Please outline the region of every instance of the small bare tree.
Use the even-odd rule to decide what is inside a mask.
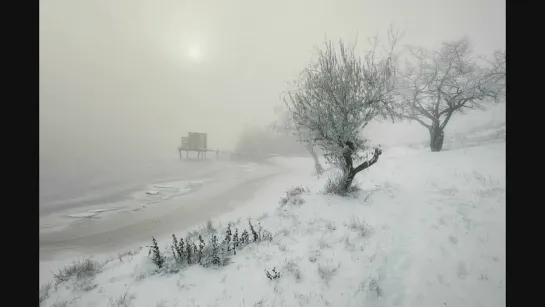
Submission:
[[[388,104],[392,101],[395,82],[395,74],[393,54],[394,47],[400,36],[390,31],[390,53],[383,59],[376,59],[377,40],[374,41],[372,50],[367,52],[362,59],[355,55],[354,46],[348,48],[340,40],[338,52],[333,43],[329,40],[322,49],[317,48],[317,59],[307,68],[303,70],[299,79],[294,83],[295,89],[290,91],[285,101],[290,111],[300,141],[321,147],[328,162],[342,170],[343,174],[338,191],[342,193],[349,189],[356,174],[376,163],[382,152],[378,147],[370,151],[370,157],[362,153],[368,148],[367,140],[362,137],[362,130],[372,119],[379,115],[387,116]]]
[[[293,121],[293,118],[291,114],[289,109],[278,109],[278,117],[276,121],[271,125],[272,130],[282,134],[292,134],[297,136],[297,130]],[[324,170],[320,162],[317,154],[312,143],[305,143],[304,145],[306,150],[308,151],[314,160],[315,168],[317,175],[321,175]]]
[[[443,146],[445,128],[454,113],[470,109],[482,108],[480,101],[487,99],[497,100],[505,90],[505,52],[496,52],[494,60],[490,61],[478,61],[483,60],[473,56],[468,40],[463,39],[458,41],[444,43],[438,51],[428,51],[421,48],[409,47],[407,66],[404,72],[399,72],[398,97],[398,115],[402,118],[416,121],[428,129],[430,134],[430,149],[434,152],[440,151]]]

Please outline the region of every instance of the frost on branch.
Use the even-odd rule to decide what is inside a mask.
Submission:
[[[389,114],[395,85],[395,69],[393,51],[396,43],[400,36],[390,32],[390,52],[382,59],[377,59],[376,50],[377,44],[375,39],[372,51],[367,52],[362,59],[355,55],[354,47],[348,47],[340,40],[338,51],[332,42],[326,42],[324,48],[317,50],[317,59],[301,73],[300,77],[294,84],[294,89],[289,91],[286,103],[290,110],[295,128],[300,141],[309,144],[315,145],[322,149],[328,162],[342,170],[343,176],[341,191],[346,191],[350,186],[355,175],[360,171],[376,163],[381,153],[380,149],[373,150],[370,158],[366,159],[362,154],[368,147],[368,141],[362,137],[362,131],[369,122],[377,116],[385,117]]]
[[[398,74],[397,98],[398,103],[397,112],[400,117],[416,121],[428,129],[430,133],[430,151],[440,151],[443,145],[444,135],[444,129],[455,112],[462,112],[466,109],[473,109],[482,108],[481,101],[488,99],[496,101],[504,94],[506,73],[505,68],[505,53],[500,51],[496,52],[492,60],[475,57],[466,38],[458,41],[444,43],[438,51],[429,51],[422,48],[412,47],[408,48],[406,68]]]

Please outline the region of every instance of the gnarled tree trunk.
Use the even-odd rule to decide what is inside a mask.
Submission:
[[[343,187],[343,191],[348,191],[348,190],[352,184],[354,178],[357,173],[354,169],[351,169],[346,172],[343,177],[344,182]]]
[[[373,153],[373,157],[369,160],[364,162],[355,168],[353,166],[352,154],[352,150],[346,150],[344,156],[347,168],[344,170],[342,191],[347,192],[353,182],[355,175],[361,171],[369,167],[377,162],[379,157],[382,153],[382,150],[379,148],[375,148]]]
[[[430,134],[430,148],[432,152],[437,152],[441,151],[443,146],[444,140],[444,130],[439,126],[438,122],[434,122],[430,128],[429,130]]]

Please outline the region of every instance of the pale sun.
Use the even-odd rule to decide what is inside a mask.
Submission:
[[[202,55],[201,49],[197,46],[192,46],[189,48],[189,52],[188,54],[191,59],[195,61],[201,59]]]

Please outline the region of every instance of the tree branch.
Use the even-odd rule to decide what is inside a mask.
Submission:
[[[382,151],[380,148],[376,147],[374,151],[373,156],[370,160],[364,162],[354,169],[354,172],[357,173],[371,166],[377,162],[379,157],[382,153]]]
[[[427,52],[421,48],[409,48],[411,61],[407,64],[406,73],[400,72],[401,79],[398,81],[401,88],[398,92],[400,106],[396,113],[400,117],[417,121],[426,128],[431,128],[423,120],[427,118],[439,124],[439,128],[444,128],[455,112],[461,112],[465,109],[474,109],[482,107],[479,102],[488,97],[496,99],[505,91],[505,54],[501,52],[495,52],[493,61],[488,61],[491,67],[487,68],[479,66],[472,55],[467,38],[458,41],[446,42],[437,52]],[[439,122],[444,118],[443,123]]]
[[[431,126],[427,124],[423,121],[414,115],[401,115],[401,117],[411,120],[415,120],[416,121],[425,127],[429,129]]]
[[[445,128],[451,117],[454,112],[455,111],[450,111],[452,112],[448,112],[446,117],[444,121],[443,122],[442,124],[441,122],[440,129],[443,130]]]
[[[439,106],[441,102],[441,95],[443,86],[445,82],[446,81],[453,64],[454,63],[450,62],[448,67],[445,73],[445,74],[441,80],[440,83],[437,88],[437,98],[434,110],[434,114],[439,120]]]

